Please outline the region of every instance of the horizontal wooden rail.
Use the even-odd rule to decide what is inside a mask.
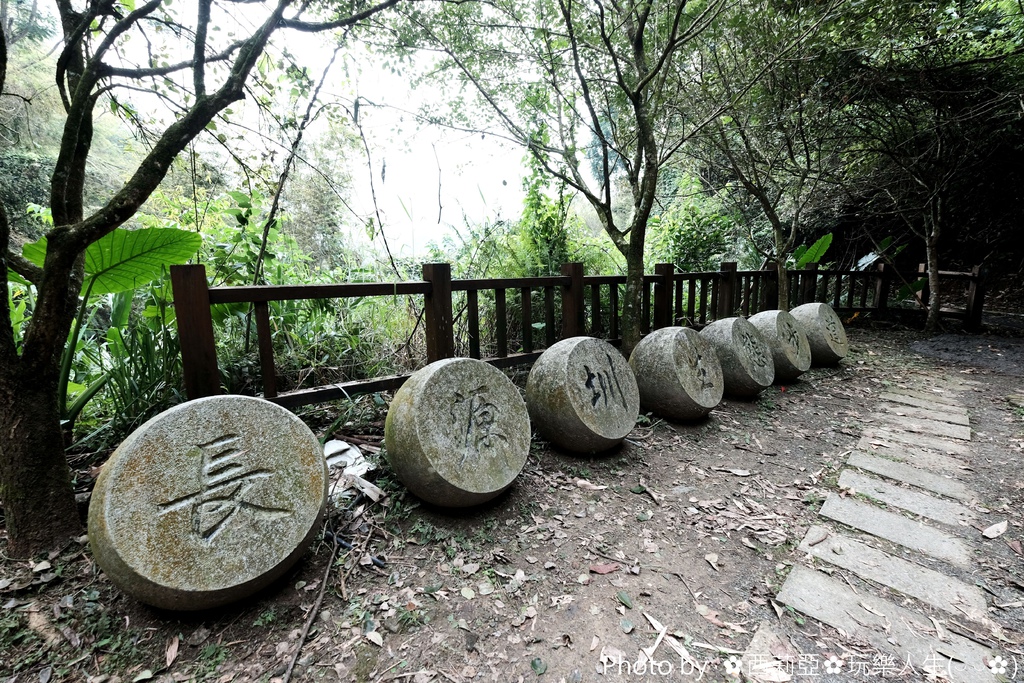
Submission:
[[[251,303],[290,300],[302,300],[380,296],[423,295],[431,291],[430,282],[411,281],[394,283],[354,283],[311,285],[287,285],[216,287],[209,288],[209,304]]]

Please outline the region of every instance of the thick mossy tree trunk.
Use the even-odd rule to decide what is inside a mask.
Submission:
[[[627,270],[625,293],[622,306],[622,341],[620,350],[627,360],[643,335],[644,253],[642,240],[631,239],[625,253]]]
[[[0,428],[4,429],[0,443],[0,493],[8,536],[7,554],[14,557],[27,557],[45,548],[56,548],[83,532],[75,502],[70,469],[66,460],[57,399],[57,368],[53,367],[43,375],[33,371],[26,372],[20,363],[4,364],[0,372]]]
[[[788,277],[788,272],[786,267],[785,258],[778,258],[775,263],[777,282],[777,309],[785,311],[790,311],[790,285]]]

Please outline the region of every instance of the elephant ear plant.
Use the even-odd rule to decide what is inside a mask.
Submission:
[[[167,266],[187,262],[200,248],[203,238],[197,233],[175,228],[154,228],[134,230],[118,228],[90,245],[84,252],[85,273],[79,309],[62,356],[58,400],[62,424],[66,434],[70,434],[81,411],[110,378],[112,370],[108,370],[84,387],[76,387],[72,379],[72,364],[80,350],[90,302],[103,295],[115,295],[111,324],[112,328],[121,329],[127,325],[132,292],[162,276]],[[47,246],[45,237],[23,247],[23,257],[42,268]]]

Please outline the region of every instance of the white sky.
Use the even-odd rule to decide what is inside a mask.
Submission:
[[[520,215],[522,206],[523,149],[495,138],[417,124],[410,112],[418,111],[423,105],[444,106],[440,92],[410,88],[407,78],[377,66],[373,55],[356,55],[360,69],[350,69],[350,80],[346,80],[339,65],[331,72],[338,75],[321,96],[325,100],[335,96],[349,102],[357,96],[381,106],[361,106],[360,121],[369,143],[373,169],[373,182],[384,230],[394,256],[424,255],[429,242],[440,242],[444,235],[469,223],[475,225],[501,218],[514,219]],[[349,205],[364,217],[373,214],[370,174],[364,152],[349,160],[354,183]],[[316,50],[309,50],[312,77],[319,78],[327,56],[318,57]]]

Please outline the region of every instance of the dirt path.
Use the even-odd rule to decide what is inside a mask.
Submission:
[[[726,401],[704,422],[684,425],[646,419],[618,452],[584,459],[535,443],[526,470],[509,493],[485,508],[459,514],[421,505],[378,472],[376,481],[388,495],[380,502],[346,499],[335,529],[357,547],[331,563],[332,544],[325,542],[282,583],[242,606],[185,618],[149,610],[119,595],[97,571],[83,547],[46,560],[49,566],[5,562],[0,570],[0,671],[21,680],[281,680],[299,643],[303,643],[291,680],[448,681],[738,680],[728,672],[739,663],[774,664],[762,680],[921,680],[922,674],[886,666],[887,643],[828,626],[777,599],[788,579],[813,566],[866,600],[878,595],[920,615],[942,635],[956,630],[995,646],[1008,663],[1024,665],[1019,633],[1024,630],[1024,567],[1021,557],[1023,411],[1007,399],[1024,391],[1011,366],[953,365],[915,353],[912,335],[851,329],[852,353],[838,368],[813,370],[791,386],[770,388],[755,402]],[[848,488],[851,456],[866,449],[861,437],[881,425],[882,394],[938,388],[955,393],[972,430],[967,454],[956,454],[966,468],[946,474],[978,495],[956,502],[972,514],[965,527],[945,529],[970,547],[969,565],[948,574],[983,589],[985,613],[957,619],[921,600],[906,598],[841,566],[813,559],[807,537],[812,527],[854,536],[868,546],[894,554],[894,547],[822,516],[827,498],[877,506],[878,498]],[[980,531],[1004,519],[1009,525],[999,537],[985,540]],[[1007,344],[991,338],[968,338],[972,358],[981,339],[1003,352]],[[826,671],[833,657],[846,663],[839,675]],[[762,633],[745,660],[740,659],[763,623]],[[853,660],[867,663],[859,672],[848,669]],[[935,354],[947,345],[921,348]]]

